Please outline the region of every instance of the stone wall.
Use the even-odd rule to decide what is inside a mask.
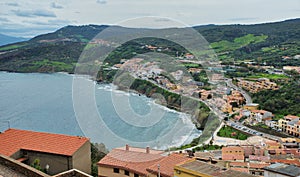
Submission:
[[[50,176],[29,166],[18,161],[2,155],[0,155],[0,164],[7,167],[16,172],[24,175],[30,177],[50,177]]]

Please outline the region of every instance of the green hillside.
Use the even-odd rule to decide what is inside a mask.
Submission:
[[[300,65],[300,60],[282,60],[282,56],[288,56],[292,57],[300,54],[300,19],[294,19],[281,22],[252,25],[211,25],[194,27],[194,29],[204,36],[218,55],[219,59],[226,63],[226,62],[250,60],[262,63],[264,62],[279,67],[286,65]],[[88,25],[85,26],[67,26],[49,34],[40,35],[28,41],[2,46],[0,48],[0,70],[4,71],[23,72],[56,72],[60,71],[73,72],[79,57],[84,48],[93,37],[108,26]],[[168,50],[161,52],[171,56],[176,56],[176,52],[181,53],[188,53],[185,49],[178,45],[164,40],[147,38],[149,39],[138,39],[134,41],[130,41],[116,50],[109,56],[107,61],[112,64],[118,63],[121,58],[130,58],[138,54],[149,52],[150,50],[146,48],[142,48],[142,44],[146,44],[164,48],[168,46]],[[143,29],[136,29],[137,32]],[[93,47],[91,44],[87,47]]]

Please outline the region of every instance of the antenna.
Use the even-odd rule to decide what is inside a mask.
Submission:
[[[158,177],[160,177],[160,164],[157,165],[158,171]]]
[[[8,129],[10,129],[10,122],[11,121],[7,120],[8,125]]]

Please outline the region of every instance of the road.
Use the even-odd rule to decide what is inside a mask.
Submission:
[[[232,83],[232,79],[228,79],[226,80],[227,86],[239,91],[244,97],[246,100],[246,104],[251,104],[252,102],[252,100],[248,93],[242,89],[238,87]]]
[[[265,138],[277,141],[280,140],[280,137],[275,136],[254,130],[245,126],[238,122],[234,122],[230,120],[226,122],[227,125],[246,133],[252,135],[257,136],[261,136]],[[223,121],[226,116],[224,113],[213,104],[208,101],[205,101],[198,98],[193,97],[187,94],[183,94],[183,95],[195,100],[203,102],[206,106],[208,106],[213,113],[218,116],[218,117],[221,122],[220,126],[216,128],[216,130],[214,132],[213,137],[216,137],[217,136],[217,132],[224,126],[224,122]],[[236,90],[238,90],[242,93],[246,100],[247,105],[248,104],[252,103],[252,99],[251,98],[245,91],[233,84],[231,79],[227,79],[229,80],[226,80],[227,86],[232,88]],[[185,149],[182,150],[193,150],[191,149],[198,147],[203,145],[201,144],[209,144],[210,140],[211,142],[212,136],[203,143],[196,146]],[[155,81],[147,79],[150,82],[156,85],[157,86],[167,90],[173,93],[180,94],[180,93],[169,90],[156,83]]]
[[[258,132],[258,131],[245,126],[238,122],[233,122],[232,120],[228,120],[230,121],[227,121],[227,125],[239,130],[248,134],[257,136],[261,136],[265,138],[277,141],[280,140],[281,137],[279,137],[272,135],[261,132]]]

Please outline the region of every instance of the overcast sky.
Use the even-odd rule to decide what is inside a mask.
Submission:
[[[1,0],[0,5],[0,33],[17,36],[32,37],[44,33],[54,31],[61,27],[68,25],[97,24],[117,24],[121,21],[132,18],[136,18],[146,16],[153,16],[166,17],[180,21],[185,24],[193,26],[207,24],[249,24],[276,21],[300,17],[300,0]]]

